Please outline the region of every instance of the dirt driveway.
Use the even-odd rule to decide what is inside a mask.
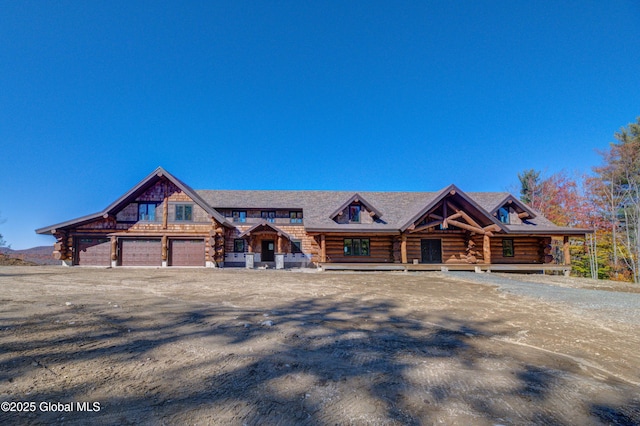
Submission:
[[[604,312],[602,306],[574,306],[569,303],[507,292],[494,285],[487,276],[477,282],[445,273],[308,273],[302,272],[184,269],[93,269],[50,267],[1,267],[0,278],[0,424],[459,424],[640,424],[640,336],[637,323]],[[638,293],[622,293],[630,296],[630,309],[639,310]],[[588,291],[576,283],[563,286],[578,292]]]

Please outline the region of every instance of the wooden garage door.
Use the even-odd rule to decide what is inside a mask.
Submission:
[[[205,245],[204,240],[170,240],[170,266],[205,266]]]
[[[126,239],[121,241],[120,250],[120,264],[123,266],[162,266],[161,240],[157,239]]]
[[[76,248],[76,264],[84,266],[111,266],[111,261],[110,257],[111,251],[110,239],[105,238],[93,238],[88,237],[84,238],[79,238]]]

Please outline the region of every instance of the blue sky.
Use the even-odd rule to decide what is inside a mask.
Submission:
[[[640,116],[640,3],[636,1],[226,1],[0,1],[0,178],[3,183],[0,232],[15,249],[51,244],[54,238],[35,235],[35,229],[101,210],[160,165],[195,189],[312,189],[432,191],[453,183],[466,191],[504,191],[516,186],[518,172],[532,167],[550,173],[562,170],[587,172],[600,161],[596,150],[606,148],[614,133]]]

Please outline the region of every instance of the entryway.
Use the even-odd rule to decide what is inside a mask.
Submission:
[[[442,248],[441,239],[421,239],[421,263],[442,263]]]
[[[262,245],[261,262],[275,262],[275,240],[262,240]]]

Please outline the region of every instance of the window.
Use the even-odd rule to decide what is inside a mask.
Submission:
[[[349,208],[349,221],[352,222],[360,222],[360,216],[361,206],[359,205],[350,205]]]
[[[514,257],[514,252],[513,239],[503,239],[502,242],[503,257]]]
[[[175,207],[175,221],[193,221],[193,206],[186,204],[176,204]]]
[[[272,223],[275,222],[276,212],[274,211],[262,211],[261,214],[262,219],[264,219],[268,222]]]
[[[140,203],[138,206],[138,221],[155,221],[155,213],[156,205],[151,203]]]
[[[289,215],[290,217],[290,223],[302,223],[303,216],[303,212],[301,211],[290,211]]]
[[[370,256],[370,243],[369,239],[345,238],[344,241],[344,256]]]
[[[232,212],[233,222],[238,222],[242,223],[246,222],[246,218],[247,216],[246,211],[234,211]]]
[[[509,215],[509,211],[506,207],[501,207],[498,211],[498,218],[501,223],[509,224],[510,222]]]
[[[291,253],[302,253],[302,241],[298,239],[292,239],[291,242]]]
[[[234,239],[234,252],[239,253],[244,253],[245,251],[245,240],[243,239]]]

